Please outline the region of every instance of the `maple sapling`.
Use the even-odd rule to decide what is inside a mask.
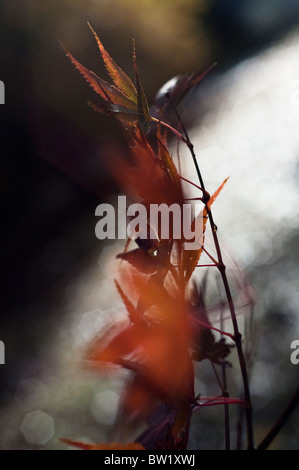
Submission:
[[[125,369],[128,373],[114,430],[122,428],[125,436],[129,430],[142,428],[144,432],[134,437],[134,443],[87,444],[67,439],[63,441],[81,449],[110,449],[185,450],[188,445],[192,418],[197,411],[213,406],[224,406],[224,445],[228,451],[231,447],[231,410],[238,406],[238,449],[242,440],[242,420],[245,416],[247,445],[248,450],[255,450],[248,371],[249,350],[243,351],[245,341],[240,330],[237,304],[229,281],[211,208],[226,183],[227,178],[211,196],[206,189],[192,143],[176,106],[206,73],[197,77],[193,74],[180,77],[167,84],[166,92],[160,93],[150,108],[140,81],[136,62],[135,45],[133,51],[134,83],[109,55],[95,32],[90,25],[106,68],[114,84],[107,82],[83,66],[66,50],[68,57],[100,97],[100,103],[91,105],[95,110],[113,116],[123,124],[128,138],[129,159],[117,158],[110,169],[117,182],[134,203],[127,207],[126,196],[118,196],[118,215],[111,204],[98,204],[95,214],[102,218],[96,223],[95,232],[98,239],[128,239],[123,253],[116,255],[120,261],[115,285],[127,317],[127,323],[112,323],[87,346],[86,359],[95,369],[104,370]],[[169,151],[168,140],[170,133],[186,145],[190,152],[200,186],[182,176],[180,164],[176,165]],[[210,363],[219,393],[213,396],[203,396],[195,391],[195,364],[204,360]],[[225,370],[233,364],[226,359],[236,350],[242,385],[241,397],[231,397]],[[208,306],[207,270],[202,277],[193,275],[206,268],[218,273],[220,302]],[[258,447],[262,449],[269,445],[298,402],[299,396],[298,390],[284,414]],[[242,284],[242,273],[235,282],[242,299],[242,314],[246,306],[251,317],[253,304],[252,298]],[[187,181],[201,193],[195,198],[190,198],[185,186]],[[297,361],[299,348],[296,341],[290,346],[295,349],[290,359]],[[215,252],[210,252],[205,245],[208,233],[212,240]],[[176,115],[179,131],[169,123],[172,111]],[[203,253],[209,257],[209,264],[199,264]],[[192,199],[199,201],[200,208],[185,202]],[[245,318],[244,332],[252,332]],[[128,251],[129,244],[134,239],[135,249]]]

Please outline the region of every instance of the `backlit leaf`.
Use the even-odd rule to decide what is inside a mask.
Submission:
[[[104,62],[108,72],[110,76],[116,85],[131,101],[135,103],[136,97],[136,90],[131,80],[119,66],[115,62],[111,57],[104,47],[98,36],[90,24],[88,24],[95,38],[100,51]]]
[[[129,99],[119,90],[114,86],[97,76],[94,72],[89,70],[77,61],[70,52],[65,49],[67,55],[78,70],[92,87],[96,93],[100,95],[103,99],[112,104],[123,106],[124,108],[132,111],[133,113],[136,109],[136,105]]]
[[[139,75],[138,69],[136,61],[136,56],[135,45],[134,43],[133,54],[133,59],[135,75],[135,79],[137,91],[137,101],[139,116],[138,122],[139,128],[148,132],[149,128],[149,124],[151,119],[149,113],[149,108],[147,100],[143,90]]]
[[[183,266],[185,273],[185,279],[186,283],[188,283],[192,274],[198,263],[200,258],[203,251],[204,241],[206,228],[208,217],[209,210],[223,188],[226,183],[228,179],[227,177],[215,192],[209,199],[206,205],[197,217],[202,218],[202,245],[199,249],[195,250],[188,250],[184,251],[183,256]],[[195,221],[193,221],[193,229],[195,226]]]
[[[95,38],[106,68],[115,85],[113,85],[100,78],[93,72],[85,67],[73,57],[71,53],[64,49],[71,61],[92,87],[96,93],[104,99],[105,103],[101,105],[93,104],[92,107],[98,111],[102,112],[115,114],[118,119],[124,122],[138,127],[144,132],[148,131],[152,119],[149,113],[149,107],[140,80],[136,60],[135,47],[133,53],[136,88],[131,80],[122,69],[118,66],[105,49],[99,38],[89,23],[89,26]]]
[[[139,313],[132,303],[126,295],[117,281],[115,279],[115,283],[118,291],[121,297],[129,315],[130,321],[135,324],[137,324],[143,321],[144,321]]]

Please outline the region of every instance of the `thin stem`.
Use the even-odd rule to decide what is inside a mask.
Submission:
[[[201,407],[217,405],[221,405],[225,404],[225,403],[229,405],[232,404],[239,404],[245,407],[247,406],[246,402],[243,400],[236,398],[223,398],[221,395],[220,397],[216,397],[210,399],[204,403],[197,403],[194,407],[194,411],[198,411]]]
[[[224,389],[223,385],[221,381],[218,373],[214,363],[210,360],[210,362],[214,372],[218,385],[222,392],[222,398],[224,395],[223,396]]]
[[[198,406],[209,406],[220,405],[229,404],[227,405],[234,404],[241,404],[244,406],[246,406],[246,403],[243,401],[239,399],[227,399],[223,398],[223,399],[217,402],[201,404]]]
[[[222,270],[220,271],[226,294],[228,301],[229,307],[231,314],[234,331],[234,340],[236,345],[239,361],[243,382],[244,391],[244,395],[247,405],[245,412],[246,417],[247,437],[247,447],[249,451],[254,449],[253,433],[252,420],[252,411],[251,398],[249,386],[248,376],[246,363],[242,347],[242,336],[239,330],[234,306],[228,282],[225,272],[224,264]]]
[[[242,407],[241,408],[240,406],[236,424],[237,436],[236,446],[236,450],[241,450],[242,445],[243,427],[243,413],[244,411]]]
[[[218,267],[217,264],[199,264],[197,265],[195,266],[197,267]],[[175,265],[173,264],[170,266],[174,267],[178,267],[181,265]]]
[[[231,445],[230,444],[230,422],[229,407],[227,403],[225,403],[224,406],[225,431],[225,448],[226,450],[230,450]],[[229,394],[227,388],[227,381],[226,370],[225,365],[222,365],[222,373],[223,393],[223,397],[228,398]],[[222,301],[221,300],[220,319],[220,328],[223,332],[224,328],[223,311],[224,305]],[[219,284],[219,279],[217,275],[217,284],[220,296],[221,296],[221,292]],[[221,338],[223,338],[223,335],[221,335]]]
[[[206,250],[204,246],[202,246],[202,249],[213,262],[214,265],[219,269],[218,263],[210,253]]]
[[[199,201],[197,200],[202,201],[202,198],[198,197],[193,197],[195,198],[184,198],[184,201],[196,201],[194,200]]]
[[[286,423],[296,408],[299,402],[299,386],[291,399],[289,403],[285,409],[272,428],[257,447],[257,450],[265,450],[271,443]]]
[[[175,134],[176,136],[177,137],[185,143],[187,143],[186,140],[182,134],[170,125],[167,123],[156,118],[152,117],[151,116],[151,121],[155,122],[161,125],[162,125]]]
[[[179,174],[180,179],[185,180],[183,181],[187,182],[192,185],[198,189],[202,191],[204,191],[203,189],[191,181],[180,175]]]
[[[229,407],[227,403],[225,403],[224,406],[224,410],[225,430],[225,448],[226,450],[230,450],[230,424]],[[225,366],[222,366],[222,372],[223,392],[223,397],[225,398],[229,397],[229,395],[227,391],[227,382],[226,377]]]
[[[190,319],[201,326],[203,326],[207,328],[217,332],[221,334],[230,337],[233,341],[234,339],[234,335],[230,334],[232,333],[225,332],[219,329],[214,327],[209,324],[197,319],[197,318],[190,316],[192,315],[187,315]]]
[[[236,444],[236,450],[240,450],[242,446],[243,428],[244,409],[241,407],[239,407],[239,410],[236,423],[236,437],[237,435]],[[252,323],[253,316],[253,306],[251,303],[251,308],[249,320],[249,326],[246,315],[244,328],[245,330],[245,334],[246,338],[250,338],[252,342],[253,322]],[[247,368],[249,374],[250,372],[250,368],[251,364],[249,358],[250,358],[249,345],[248,347],[249,341],[247,340],[245,349],[244,353],[247,361]],[[241,304],[239,307],[240,308],[244,307]],[[248,304],[245,305],[248,307]]]
[[[242,347],[242,336],[239,330],[235,309],[226,273],[226,267],[223,261],[222,254],[217,234],[216,226],[214,222],[212,213],[207,204],[208,200],[205,203],[207,210],[218,260],[218,268],[221,276],[229,306],[234,332],[234,339],[236,346],[242,376],[245,400],[247,405],[245,410],[246,414],[247,440],[247,447],[249,451],[254,449],[253,429],[252,422],[252,411],[251,398],[246,363]],[[189,136],[176,107],[169,93],[166,94],[170,102],[180,123],[183,133],[183,139],[190,151],[201,188],[206,193],[204,182],[198,164],[194,150],[194,147],[189,138]]]
[[[199,264],[197,265],[195,266],[197,267],[218,267],[217,264]]]
[[[179,174],[180,176],[182,172],[181,165],[180,150],[180,139],[178,139],[177,142],[177,150],[178,166]]]

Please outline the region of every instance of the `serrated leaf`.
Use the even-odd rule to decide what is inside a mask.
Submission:
[[[132,102],[120,91],[115,87],[99,77],[92,71],[84,67],[80,62],[76,60],[70,52],[64,48],[66,54],[77,69],[91,86],[97,94],[98,94],[106,101],[113,104],[116,104],[133,111],[136,109],[136,105]]]
[[[209,199],[207,203],[208,208],[210,209],[211,206],[216,199],[223,188],[227,182],[229,178],[228,176],[219,187]]]
[[[197,217],[202,221],[202,232],[201,236],[203,241],[201,241],[202,245],[199,249],[195,250],[185,250],[183,253],[183,267],[185,274],[185,283],[187,284],[189,281],[193,272],[197,265],[201,256],[203,249],[205,237],[206,226],[208,218],[206,206],[200,213]],[[193,230],[195,226],[195,219],[192,224]]]
[[[67,55],[71,61],[92,87],[96,93],[100,95],[105,100],[105,104],[100,106],[92,105],[97,111],[115,114],[117,118],[123,122],[129,122],[129,124],[137,125],[144,133],[148,132],[152,118],[150,117],[148,104],[139,77],[136,61],[135,48],[133,52],[136,88],[131,80],[122,69],[118,66],[105,49],[99,38],[89,23],[89,26],[95,38],[106,68],[115,85],[113,85],[100,78],[92,71],[86,68],[72,56],[72,54],[63,47]]]
[[[175,185],[179,188],[181,188],[181,182],[179,174],[175,165],[168,151],[167,146],[166,140],[162,137],[160,128],[159,126],[157,131],[158,153],[158,157],[160,158],[164,165],[174,184]]]
[[[164,152],[162,155],[158,147],[155,151],[138,127],[135,131],[131,141],[131,152],[129,161],[122,158],[118,158],[114,159],[110,166],[111,172],[119,183],[130,196],[135,200],[138,198],[147,209],[150,204],[160,204],[164,203],[169,206],[174,203],[182,205],[184,201],[183,200],[181,181],[175,174],[175,170],[172,166],[171,157]]]
[[[89,22],[88,24],[95,38],[100,51],[107,70],[110,76],[115,83],[122,92],[133,102],[137,105],[136,98],[136,90],[131,80],[123,70],[118,66],[105,49],[103,45],[98,36],[90,24]]]
[[[137,91],[137,102],[139,115],[138,124],[140,129],[147,128],[144,130],[149,131],[149,124],[151,120],[149,112],[149,106],[144,92],[142,86],[139,76],[139,73],[136,61],[136,56],[135,45],[134,43],[133,52],[133,61],[135,74],[135,78]]]

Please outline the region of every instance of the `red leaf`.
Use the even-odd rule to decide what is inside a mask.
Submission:
[[[136,90],[131,80],[119,66],[118,66],[105,49],[102,43],[94,30],[88,22],[88,24],[95,38],[103,59],[108,72],[110,76],[115,83],[118,88],[132,101],[136,104],[135,102],[136,98]]]
[[[135,324],[137,324],[144,321],[142,317],[137,310],[130,301],[128,297],[127,297],[117,281],[115,279],[115,283],[118,291],[125,305],[129,315],[130,321]]]
[[[88,82],[92,87],[96,93],[100,95],[103,99],[110,103],[120,105],[133,111],[136,110],[136,105],[130,100],[118,89],[104,80],[97,76],[94,72],[87,69],[74,58],[71,53],[64,48],[67,55],[78,70]]]
[[[133,59],[135,74],[135,79],[137,91],[137,101],[139,116],[138,122],[139,128],[143,130],[147,133],[149,129],[150,116],[149,115],[149,108],[147,100],[143,90],[139,76],[138,67],[137,68],[136,57],[135,44],[134,42],[133,53]]]
[[[167,312],[161,312],[159,324],[155,325],[142,324],[132,325],[122,330],[104,347],[102,338],[94,342],[88,354],[88,358],[101,366],[106,363],[120,365],[134,372],[149,388],[152,394],[164,400],[168,400],[175,403],[192,398],[193,394],[193,368],[188,349],[186,336],[182,322],[174,321],[181,316],[172,311],[173,305],[171,303],[171,310]],[[162,322],[166,316],[169,321]]]
[[[96,92],[106,101],[106,105],[102,106],[92,105],[94,109],[101,112],[114,113],[118,119],[139,126],[141,130],[148,131],[151,119],[148,105],[139,77],[136,63],[135,50],[133,52],[134,66],[137,90],[130,79],[120,67],[114,61],[105,49],[99,38],[91,26],[89,26],[95,38],[105,65],[108,72],[114,83],[114,86],[108,83],[86,68],[81,64],[63,47],[68,57]]]

